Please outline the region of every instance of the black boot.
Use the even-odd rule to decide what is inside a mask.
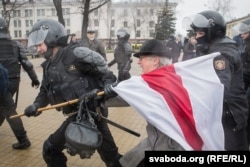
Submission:
[[[30,147],[31,144],[27,136],[25,135],[26,136],[18,137],[17,136],[18,141],[19,142],[14,144],[11,146],[15,149],[28,149],[26,148]]]
[[[115,158],[114,158],[112,162],[109,163],[105,162],[106,166],[109,167],[122,167],[119,161],[119,160],[122,156],[122,155],[118,153]]]

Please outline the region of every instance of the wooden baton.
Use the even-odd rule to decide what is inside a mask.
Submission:
[[[73,100],[72,100],[65,102],[49,106],[40,108],[37,109],[37,112],[40,112],[52,109],[63,107],[69,105],[74,104],[80,101],[78,100],[80,99],[75,99]],[[11,116],[10,115],[10,119],[19,118],[17,117],[25,116],[25,113],[21,113],[23,114],[19,114]],[[98,92],[97,95],[97,96],[101,96],[104,95],[104,91],[100,91],[102,92]]]

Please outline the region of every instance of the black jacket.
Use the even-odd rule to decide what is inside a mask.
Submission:
[[[105,85],[113,83],[116,81],[116,78],[111,71],[109,71],[107,67],[106,62],[101,55],[85,47],[81,47],[77,44],[73,44],[73,46],[69,46],[64,48],[60,48],[54,58],[46,60],[42,65],[43,69],[43,78],[41,87],[39,93],[34,102],[38,107],[44,107],[50,104],[56,104],[78,98],[82,95],[91,90],[95,89],[102,89]],[[63,109],[65,113],[68,113],[68,107],[64,107]]]
[[[230,39],[225,37],[226,38],[219,39],[213,42],[209,47],[208,53],[219,52],[222,54],[214,59],[214,66],[217,74],[220,80],[224,85],[224,104],[223,108],[225,113],[227,109],[231,113],[236,123],[235,130],[240,129],[246,126],[247,124],[248,106],[247,99],[244,88],[243,79],[243,73],[241,60],[239,55],[237,49],[236,45],[234,41]]]
[[[249,38],[244,41],[243,50],[241,54],[242,61],[243,65],[243,73],[245,85],[245,89],[247,89],[250,85],[250,38]]]
[[[102,55],[105,60],[107,61],[107,58],[105,49],[101,41],[97,39],[92,40],[92,41],[88,39],[84,39],[78,43],[80,44],[80,45],[84,47],[86,47],[92,50],[97,52]]]
[[[117,45],[114,51],[114,58],[110,63],[109,61],[108,66],[111,66],[115,64],[116,62],[118,65],[118,70],[121,71],[129,71],[131,67],[130,63],[131,63],[132,48],[131,47],[130,43],[126,40],[120,40]]]
[[[27,73],[32,81],[34,81],[38,80],[37,74],[34,70],[33,65],[28,59],[26,55],[27,51],[26,50],[22,45],[21,43],[8,39],[0,39],[0,62],[8,71],[8,76],[10,81],[9,84],[9,89],[12,93],[16,92],[18,88],[18,84],[17,84],[20,77],[21,65],[23,68]]]

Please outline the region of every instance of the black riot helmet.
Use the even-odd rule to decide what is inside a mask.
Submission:
[[[208,10],[201,12],[193,16],[184,18],[183,21],[183,25],[184,29],[189,30],[191,29],[195,31],[202,31],[206,32],[206,38],[210,41],[214,40],[216,38],[220,38],[225,36],[226,30],[226,23],[222,15],[219,13],[215,11],[211,10]]]
[[[124,29],[119,29],[116,33],[118,39],[121,40],[119,39],[123,40],[121,39],[128,40],[130,38],[130,34]]]
[[[174,34],[170,34],[168,39],[172,40],[176,40],[176,38]]]
[[[32,28],[28,38],[28,46],[29,48],[42,43],[43,41],[49,47],[53,47],[58,45],[58,40],[62,38],[63,37],[67,36],[66,33],[66,31],[63,25],[57,21],[56,20],[48,19],[43,19],[39,21],[32,27]]]
[[[1,17],[0,18],[0,38],[9,38],[8,29],[7,23],[5,19]]]

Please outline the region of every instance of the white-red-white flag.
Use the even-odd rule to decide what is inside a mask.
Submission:
[[[117,86],[112,89],[120,96],[146,119],[146,121],[154,126],[162,132],[175,140],[186,150],[224,150],[224,133],[222,125],[222,119],[223,97],[224,87],[221,83],[214,69],[213,59],[221,53],[215,53],[166,66],[144,74],[140,76],[134,76],[127,80],[120,82]]]

